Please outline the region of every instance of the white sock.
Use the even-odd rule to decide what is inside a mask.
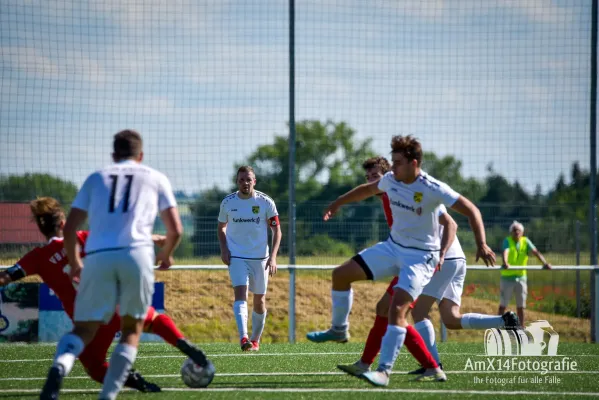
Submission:
[[[333,329],[340,331],[344,331],[348,330],[349,326],[349,315],[352,307],[353,301],[353,290],[351,289],[348,291],[332,291],[332,304],[333,308],[332,313],[332,325]]]
[[[129,372],[135,361],[137,353],[137,348],[127,344],[119,343],[115,348],[111,356],[108,369],[105,376],[102,389],[99,398],[104,399],[115,399],[122,388],[127,379]]]
[[[264,327],[265,323],[266,313],[266,309],[263,314],[259,314],[253,311],[252,316],[252,332],[251,341],[259,341],[263,332]]]
[[[67,376],[72,370],[76,358],[80,355],[84,348],[84,344],[81,338],[73,333],[70,333],[63,336],[60,340],[57,346],[57,349],[53,365],[58,367],[61,371],[62,376]]]
[[[463,315],[461,319],[461,325],[463,329],[483,329],[500,328],[504,326],[504,322],[502,316],[490,315],[473,313],[469,313]]]
[[[414,323],[414,327],[422,337],[430,353],[434,357],[438,364],[440,363],[440,360],[436,344],[435,335],[435,331],[431,321],[427,319],[425,319],[415,324]]]
[[[405,328],[395,325],[388,325],[387,330],[382,340],[381,350],[380,354],[378,370],[383,370],[389,372],[391,371],[396,360],[404,343],[407,331]]]
[[[234,303],[233,310],[235,317],[239,334],[240,340],[244,337],[248,337],[247,322],[248,317],[247,302],[245,301],[235,301]]]

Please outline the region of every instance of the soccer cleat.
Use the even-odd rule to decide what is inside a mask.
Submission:
[[[242,352],[243,351],[248,351],[251,349],[252,345],[248,337],[243,337],[240,342]]]
[[[360,377],[368,382],[374,386],[388,386],[389,382],[389,373],[385,371],[375,370],[377,371],[372,371],[364,373]]]
[[[255,352],[259,351],[260,348],[259,343],[258,341],[251,340],[251,344],[252,344],[251,348],[248,350],[251,351]]]
[[[130,388],[135,389],[141,392],[146,393],[150,393],[161,392],[161,388],[157,385],[153,383],[146,381],[140,373],[132,369],[130,371],[124,386]]]
[[[370,365],[366,364],[360,360],[353,364],[347,365],[337,365],[337,368],[346,373],[352,376],[359,377],[366,372],[370,372]]]
[[[317,331],[308,333],[306,336],[308,340],[317,343],[329,342],[330,341],[340,343],[344,343],[349,342],[350,336],[348,331],[337,331],[332,329],[324,331]]]
[[[425,373],[427,369],[423,367],[420,368],[409,372],[408,371],[408,375],[421,375]],[[439,368],[443,369],[442,365],[443,364],[439,363]]]
[[[208,362],[206,355],[203,351],[187,340],[183,338],[177,340],[176,347],[190,358],[191,358],[194,363],[202,367],[206,366]]]
[[[58,366],[52,366],[49,370],[48,374],[47,379],[40,395],[40,400],[54,400],[58,399],[60,389],[62,385],[63,377],[60,370]]]
[[[503,314],[502,318],[504,322],[504,328],[507,329],[516,329],[520,327],[520,322],[517,316],[514,312],[510,311]]]
[[[437,371],[434,369],[427,369],[423,374],[418,377],[414,379],[414,381],[421,382],[443,382],[447,381],[447,379],[446,374],[442,371],[441,370]]]

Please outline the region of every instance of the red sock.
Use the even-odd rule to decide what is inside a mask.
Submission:
[[[184,336],[178,329],[172,319],[166,315],[160,313],[153,321],[151,326],[152,332],[162,337],[165,341],[173,346],[176,346],[177,340],[183,338]]]
[[[361,361],[367,364],[371,365],[378,354],[380,352],[382,340],[386,332],[388,323],[388,318],[377,315],[375,319],[374,324],[369,333],[364,350],[362,356]]]
[[[101,384],[102,384],[108,368],[108,364],[109,363],[106,362],[98,364],[93,364],[85,368],[87,373],[92,379]]]
[[[416,329],[411,326],[407,326],[406,329],[407,330],[404,345],[408,350],[420,364],[423,368],[437,368],[438,366],[436,361],[428,349],[423,339]]]

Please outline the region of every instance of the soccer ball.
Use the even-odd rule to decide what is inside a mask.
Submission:
[[[186,359],[181,368],[181,376],[184,383],[191,388],[203,388],[208,386],[214,378],[215,372],[214,365],[209,361],[207,367],[202,367],[194,363],[192,358]]]

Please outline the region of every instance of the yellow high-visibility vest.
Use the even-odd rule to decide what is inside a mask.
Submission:
[[[507,239],[509,247],[508,260],[508,264],[511,266],[527,266],[528,260],[528,241],[526,237],[521,237],[518,242],[519,246],[518,250],[517,244],[511,236],[508,236]],[[502,277],[506,277],[513,278],[522,277],[526,276],[526,270],[515,270],[507,269],[501,271]]]

